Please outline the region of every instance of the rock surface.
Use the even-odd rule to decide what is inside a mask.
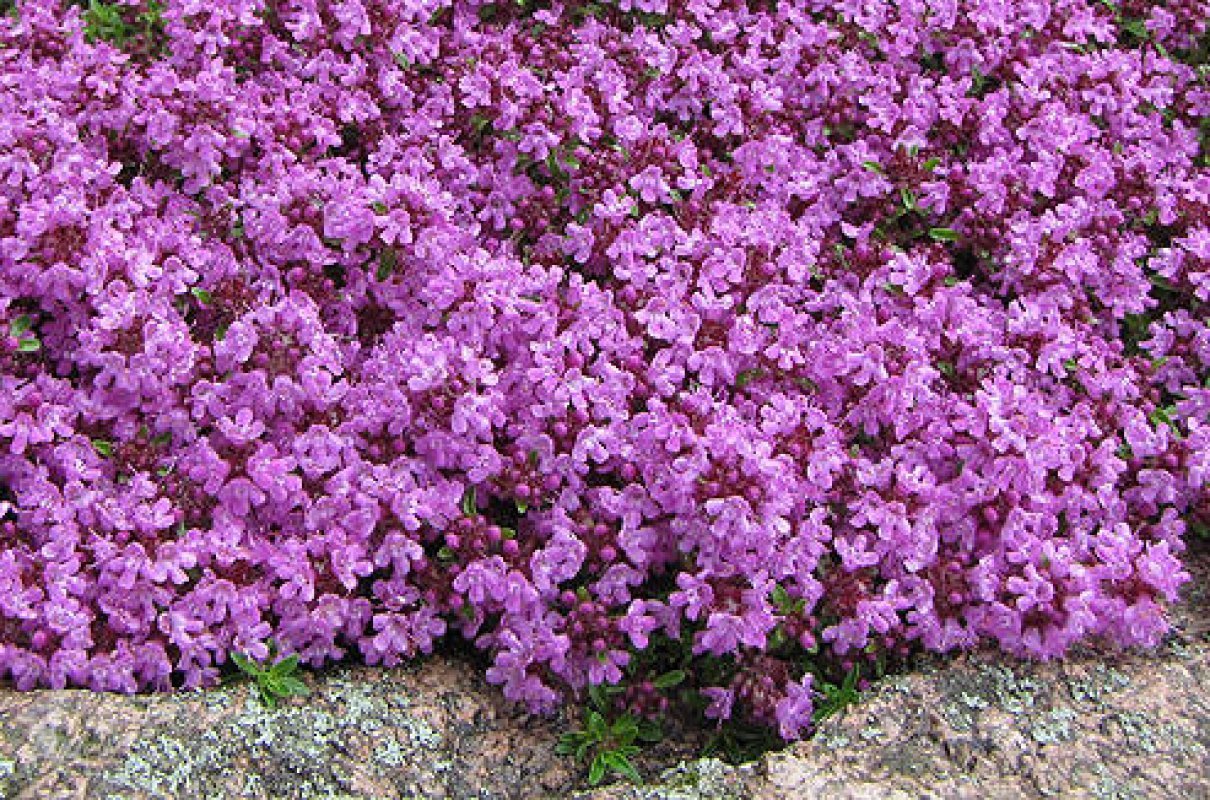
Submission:
[[[509,798],[564,797],[573,793],[580,776],[576,765],[553,754],[553,744],[565,721],[532,719],[509,705],[466,664],[437,659],[397,670],[343,669],[313,680],[314,695],[269,712],[253,699],[246,684],[172,696],[124,697],[73,691],[24,693],[0,691],[0,798],[161,798],[171,800],[226,798]],[[578,795],[586,800],[647,800],[798,797],[811,798],[1210,797],[1210,552],[1190,558],[1196,577],[1176,615],[1177,630],[1158,652],[1122,654],[1089,650],[1058,664],[1009,663],[988,654],[939,662],[883,683],[844,715],[826,722],[814,739],[749,765],[734,768],[712,760],[684,762],[644,788],[619,785]],[[672,762],[689,744],[659,749],[647,765]]]

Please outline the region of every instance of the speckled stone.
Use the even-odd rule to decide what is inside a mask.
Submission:
[[[260,706],[246,685],[172,695],[124,697],[75,691],[0,694],[0,798],[152,798],[167,800],[235,798],[476,798],[518,798],[566,791],[577,779],[574,765],[552,755],[556,721],[527,717],[482,682],[469,665],[437,659],[417,667],[392,670],[351,669],[309,679],[315,692],[309,699],[295,699],[272,711]]]
[[[1200,552],[1190,559],[1196,580],[1175,612],[1177,629],[1161,649],[1151,653],[1122,653],[1088,649],[1060,663],[1012,663],[987,652],[928,664],[915,672],[886,680],[846,713],[828,720],[812,740],[738,768],[711,759],[679,763],[642,788],[622,785],[576,793],[582,773],[575,763],[554,755],[554,743],[568,721],[529,718],[485,684],[474,666],[441,657],[396,670],[346,669],[308,678],[315,693],[270,712],[255,702],[246,684],[195,693],[126,697],[75,691],[20,693],[0,690],[0,797],[188,800],[237,798],[393,800],[397,798],[531,798],[576,796],[585,800],[727,800],[787,798],[1099,798],[1210,798],[1210,553]],[[651,776],[695,745],[688,739],[666,743],[640,766]]]

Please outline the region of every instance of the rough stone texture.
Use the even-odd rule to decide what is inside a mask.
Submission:
[[[196,694],[126,697],[75,692],[0,693],[0,798],[151,798],[177,800],[224,798],[521,798],[569,796],[580,775],[576,765],[553,755],[553,743],[566,721],[531,719],[506,703],[466,664],[436,658],[421,665],[390,671],[349,668],[311,680],[316,694],[272,712],[260,707],[244,684]],[[1210,554],[1202,552],[1190,559],[1197,577],[1177,615],[1177,631],[1159,652],[1144,655],[1088,651],[1059,664],[1006,663],[986,653],[931,665],[885,682],[844,715],[826,722],[816,738],[750,765],[731,767],[710,759],[683,763],[646,787],[615,786],[578,795],[586,800],[723,800],[727,798],[961,798],[1070,797],[1111,798],[1210,798]],[[690,742],[665,744],[645,765],[649,774],[683,754]]]
[[[244,685],[181,695],[124,697],[71,691],[0,695],[0,797],[35,798],[307,798],[525,797],[562,790],[575,780],[574,765],[550,755],[554,721],[528,718],[476,678],[471,666],[435,660],[420,667],[388,671],[353,668],[314,681],[315,694],[307,700],[295,699],[272,711],[263,708]]]

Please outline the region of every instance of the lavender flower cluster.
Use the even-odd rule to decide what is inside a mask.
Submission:
[[[800,0],[600,0],[590,3],[529,0],[16,0],[0,25],[0,675],[20,688],[77,686],[128,692],[212,684],[236,653],[260,660],[273,644],[315,666],[351,656],[390,666],[458,636],[486,654],[488,679],[538,712],[599,684],[626,684],[625,702],[657,714],[669,700],[652,686],[652,652],[679,643],[708,717],[754,719],[793,739],[809,727],[820,668],[991,643],[1014,655],[1049,658],[1088,638],[1151,646],[1166,631],[1164,608],[1187,578],[1179,560],[1187,527],[1210,523],[1210,125],[1206,0]]]

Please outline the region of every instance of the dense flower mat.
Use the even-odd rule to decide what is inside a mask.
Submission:
[[[709,716],[770,723],[787,739],[806,733],[821,682],[922,649],[945,651],[991,642],[1011,654],[1051,658],[1090,636],[1132,646],[1156,643],[1182,581],[1182,537],[1210,520],[1206,486],[1210,465],[1210,197],[1206,1],[1046,0],[447,2],[436,0],[23,0],[0,3],[0,619],[0,674],[16,684],[128,691],[212,684],[236,653],[263,660],[271,644],[313,666],[348,656],[393,665],[450,636],[468,639],[491,660],[487,678],[535,710],[547,710],[593,684],[619,684],[616,702],[649,714],[687,697]]]

